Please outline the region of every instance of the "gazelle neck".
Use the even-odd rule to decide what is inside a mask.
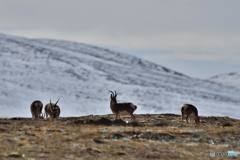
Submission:
[[[117,104],[117,100],[111,99],[110,104],[111,106],[115,106],[113,105]]]

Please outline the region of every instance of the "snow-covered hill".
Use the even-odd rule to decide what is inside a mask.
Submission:
[[[235,72],[231,72],[231,73],[222,74],[211,77],[210,80],[212,80],[212,81],[220,83],[234,87],[236,87],[240,89],[240,73]]]
[[[162,113],[166,112],[175,113],[180,113],[180,108],[182,103],[193,103],[197,105],[199,109],[199,113],[203,115],[225,115],[240,118],[238,111],[238,107],[240,104],[240,90],[236,88],[213,82],[207,80],[195,79],[175,71],[139,58],[113,51],[107,49],[75,42],[41,39],[30,39],[0,34],[0,116],[30,116],[29,106],[33,100],[38,99],[42,100],[46,104],[51,99],[54,101],[60,98],[61,116],[77,116],[85,114],[100,114],[111,113],[109,106],[109,94],[108,90],[115,90],[119,92],[118,100],[121,102],[126,101],[134,102],[138,106],[137,113]]]

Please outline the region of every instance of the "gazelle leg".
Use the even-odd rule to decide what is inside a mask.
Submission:
[[[184,115],[182,115],[182,123],[184,120]]]
[[[131,119],[134,120],[135,120],[135,115],[134,117],[133,113],[129,114],[131,115]]]
[[[186,122],[189,123],[189,116],[186,117]]]
[[[118,119],[122,119],[120,117],[120,114],[118,114]]]

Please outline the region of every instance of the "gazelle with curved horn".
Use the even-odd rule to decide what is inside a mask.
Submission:
[[[115,119],[120,118],[120,115],[118,115],[122,112],[126,112],[130,115],[132,119],[135,119],[135,116],[133,114],[134,112],[137,108],[137,106],[132,103],[118,103],[117,100],[117,92],[110,91],[111,95],[110,96],[110,107],[112,111],[115,115],[116,116]]]
[[[51,99],[49,104],[48,102],[47,106],[46,104],[45,106],[45,115],[47,119],[50,115],[51,120],[52,119],[56,119],[59,118],[60,112],[60,107],[56,104],[59,102],[59,98],[55,104],[51,102]]]

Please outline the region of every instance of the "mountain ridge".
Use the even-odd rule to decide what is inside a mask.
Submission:
[[[0,107],[3,111],[0,116],[11,116],[26,115],[30,116],[29,107],[30,103],[35,99],[39,99],[46,103],[51,99],[55,100],[59,97],[63,112],[62,116],[75,116],[89,114],[105,114],[110,112],[109,105],[109,94],[108,90],[116,90],[120,93],[118,97],[119,101],[130,101],[139,106],[136,113],[148,113],[163,112],[178,113],[182,103],[193,103],[199,106],[200,113],[204,115],[211,115],[213,114],[240,117],[235,113],[236,106],[240,104],[239,96],[240,90],[229,86],[207,80],[197,79],[142,59],[106,49],[86,44],[61,40],[39,39],[34,39],[3,35],[0,34],[0,75],[1,73],[0,82],[3,84],[0,88],[0,99],[3,103]],[[11,101],[15,98],[15,102]],[[224,109],[227,105],[228,109]]]

